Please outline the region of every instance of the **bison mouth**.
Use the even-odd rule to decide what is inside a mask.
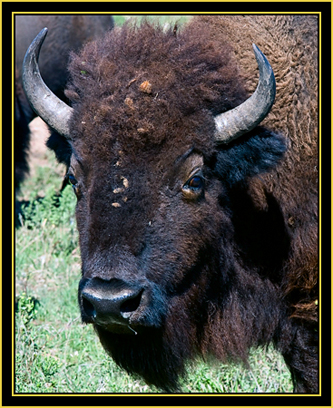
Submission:
[[[109,333],[133,335],[134,336],[148,328],[155,327],[161,327],[165,311],[163,299],[157,289],[150,284],[143,285],[124,282],[123,280],[114,278],[106,281],[96,277],[91,279],[82,278],[79,287],[79,301],[83,323],[91,323]]]
[[[138,327],[133,325],[133,328],[131,325],[119,324],[102,324],[96,323],[96,325],[101,327],[104,331],[111,333],[117,334],[134,335],[138,335],[138,332],[140,332],[140,326]]]

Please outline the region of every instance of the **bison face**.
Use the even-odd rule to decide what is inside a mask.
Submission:
[[[193,305],[193,301],[183,300],[184,296],[191,298],[205,280],[202,271],[209,269],[212,262],[216,262],[216,255],[212,257],[213,247],[217,251],[223,220],[218,204],[219,181],[213,178],[210,169],[205,165],[203,155],[191,148],[167,160],[167,166],[161,164],[161,156],[133,163],[133,155],[127,156],[126,149],[117,147],[118,151],[111,162],[96,164],[81,161],[79,150],[72,157],[69,177],[78,199],[77,210],[77,221],[80,237],[83,276],[79,288],[79,300],[83,321],[91,323],[111,333],[140,334],[148,328],[161,328],[173,303],[184,313],[188,302]]]

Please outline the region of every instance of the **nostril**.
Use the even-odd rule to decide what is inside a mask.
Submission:
[[[92,318],[96,318],[96,311],[92,303],[89,301],[84,297],[83,296],[83,301],[82,303],[83,309],[87,316]]]
[[[120,312],[123,313],[131,313],[138,309],[138,308],[140,304],[143,291],[142,289],[137,295],[123,302],[120,307]]]

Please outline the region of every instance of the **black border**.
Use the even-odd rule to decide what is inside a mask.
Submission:
[[[32,396],[28,395],[12,396],[12,368],[7,362],[12,349],[11,338],[12,315],[8,311],[8,294],[11,290],[11,274],[7,265],[8,259],[3,256],[13,251],[9,237],[14,232],[10,224],[8,228],[4,221],[12,211],[11,196],[11,181],[8,175],[8,157],[2,161],[3,201],[2,209],[3,223],[2,248],[2,289],[3,293],[2,302],[2,406],[91,406],[125,405],[132,406],[189,406],[218,406],[222,405],[253,406],[331,406],[331,314],[330,294],[331,288],[330,263],[331,239],[330,229],[331,199],[331,176],[326,162],[330,163],[331,143],[330,137],[331,131],[330,116],[331,118],[331,2],[236,2],[195,2],[191,3],[175,2],[41,2],[2,2],[2,41],[3,61],[2,80],[3,90],[2,117],[3,143],[2,152],[9,152],[11,145],[9,126],[5,118],[11,117],[12,96],[11,83],[12,74],[11,59],[12,48],[11,44],[12,12],[83,12],[115,12],[126,14],[133,12],[138,14],[153,13],[173,14],[183,12],[191,13],[256,12],[278,12],[287,14],[291,12],[321,12],[322,20],[322,88],[321,100],[326,102],[321,111],[322,129],[322,169],[325,168],[325,175],[322,171],[322,221],[322,237],[326,237],[322,242],[322,304],[322,345],[321,378],[322,396],[310,396],[269,394],[249,396],[237,394],[233,395],[220,395],[212,394],[200,396],[193,394],[186,396],[178,396],[144,395],[140,396],[122,395],[111,396],[100,394],[89,396],[82,394],[66,395],[62,396],[37,394]]]

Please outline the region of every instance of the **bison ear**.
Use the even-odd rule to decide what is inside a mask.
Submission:
[[[58,161],[59,162],[65,164],[68,169],[70,165],[70,159],[72,151],[71,145],[70,144],[67,139],[56,132],[51,130],[51,134],[48,140],[47,140],[46,144],[49,149],[53,150],[55,154]]]
[[[231,186],[255,175],[266,172],[275,167],[282,158],[286,150],[286,139],[280,135],[269,131],[261,127],[257,127],[245,136],[232,142],[227,145],[219,145],[218,150],[217,159],[215,169],[221,179]]]

